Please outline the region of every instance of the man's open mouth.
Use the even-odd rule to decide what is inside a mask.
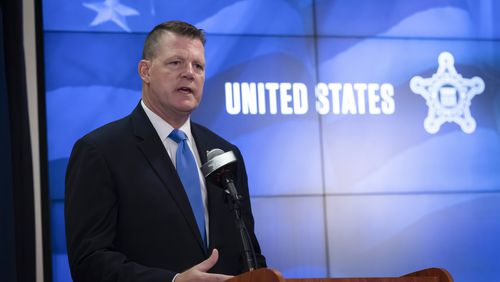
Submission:
[[[181,87],[177,89],[179,90],[178,91],[182,93],[188,94],[192,94],[193,92],[193,90],[191,88],[187,87]]]

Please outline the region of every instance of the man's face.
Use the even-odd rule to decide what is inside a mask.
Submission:
[[[139,71],[142,79],[147,86],[143,92],[143,98],[146,104],[155,112],[163,118],[170,122],[187,117],[200,103],[202,95],[205,77],[205,65],[204,46],[200,40],[175,34],[170,32],[165,32],[160,39],[157,46],[154,58],[147,60],[142,60],[139,66]]]

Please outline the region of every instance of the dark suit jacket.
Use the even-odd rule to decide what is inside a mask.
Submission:
[[[129,116],[106,125],[88,134],[76,142],[69,161],[66,178],[65,217],[68,254],[73,281],[155,281],[170,282],[176,273],[181,272],[206,259],[209,254],[202,246],[202,241],[186,194],[174,167],[157,133],[139,104]],[[234,215],[222,189],[207,182],[207,195],[209,219],[209,250],[217,248],[220,254],[218,262],[210,272],[235,275],[244,271],[241,239],[234,222]],[[233,150],[238,159],[236,185],[242,197],[242,214],[250,233],[260,266],[265,266],[265,261],[254,233],[254,225],[249,198],[247,178],[241,153],[236,147],[202,126],[192,123],[191,127],[202,163],[206,163],[206,151],[216,148],[226,151]]]

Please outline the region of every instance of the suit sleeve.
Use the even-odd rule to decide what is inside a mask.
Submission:
[[[147,267],[129,260],[125,255],[117,250],[114,244],[118,211],[116,189],[108,166],[103,156],[96,147],[89,142],[82,139],[75,144],[70,158],[66,175],[65,218],[68,255],[72,277],[75,282],[86,281],[127,281],[160,282],[171,281],[176,273],[163,269]]]
[[[236,147],[235,151],[238,159],[238,172],[237,170],[238,183],[237,187],[242,187],[241,191],[239,191],[243,197],[241,202],[242,206],[242,217],[248,230],[249,234],[251,238],[252,244],[256,254],[257,263],[257,267],[260,268],[267,267],[265,258],[262,254],[260,246],[254,232],[254,221],[253,214],[251,209],[251,205],[248,184],[248,180],[245,165],[240,151]]]

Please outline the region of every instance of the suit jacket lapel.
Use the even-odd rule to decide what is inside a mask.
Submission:
[[[205,250],[204,244],[197,226],[195,218],[186,193],[179,178],[175,168],[158,135],[148,118],[140,103],[135,109],[131,115],[134,133],[138,138],[137,146],[143,153],[145,157],[163,183],[166,189],[169,191],[177,206],[180,210],[204,252]]]

